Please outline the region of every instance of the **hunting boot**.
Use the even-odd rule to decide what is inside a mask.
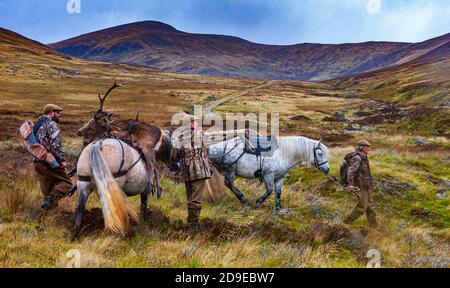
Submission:
[[[201,208],[195,207],[189,207],[188,210],[188,218],[187,220],[188,224],[194,224],[194,225],[199,223],[199,218],[201,210]]]
[[[364,210],[362,208],[356,207],[351,213],[344,221],[345,224],[349,224],[350,225],[362,215],[364,214]]]
[[[369,207],[366,211],[366,215],[368,220],[369,226],[369,227],[374,229],[378,227],[378,224],[376,218],[376,214],[373,209]]]
[[[188,217],[187,221],[188,223],[188,227],[189,231],[193,233],[197,233],[200,225],[198,220],[200,216],[201,207],[195,207],[191,205],[189,205],[188,210]]]

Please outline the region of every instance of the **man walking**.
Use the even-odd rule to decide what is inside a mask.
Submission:
[[[193,116],[188,115],[184,121],[187,125],[175,135],[178,146],[172,156],[175,161],[180,160],[180,167],[183,179],[185,183],[187,199],[188,218],[187,220],[189,224],[196,224],[198,223],[201,210],[203,194],[203,189],[207,179],[211,178],[212,174],[212,165],[209,159],[207,146],[205,144],[205,138],[203,131],[197,127],[200,125],[198,123],[199,119]]]
[[[49,210],[54,205],[56,201],[66,196],[73,184],[67,174],[65,154],[62,145],[60,128],[58,124],[62,113],[63,109],[56,105],[52,104],[47,104],[44,109],[44,115],[41,116],[33,128],[34,135],[36,136],[37,141],[45,147],[55,158],[59,166],[53,169],[47,162],[34,158],[34,166],[38,179],[40,183],[41,191],[44,197],[41,207],[45,210]]]
[[[357,143],[356,151],[347,155],[345,158],[348,164],[347,179],[347,188],[351,191],[357,192],[359,198],[358,203],[349,216],[343,221],[347,224],[351,224],[362,215],[365,213],[371,228],[376,228],[377,226],[376,215],[371,206],[371,198],[370,191],[372,187],[372,178],[368,156],[371,144],[367,140],[362,140]]]

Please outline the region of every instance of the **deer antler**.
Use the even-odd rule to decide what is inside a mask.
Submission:
[[[122,87],[126,84],[124,83],[120,83],[118,84],[116,80],[113,85],[114,86],[111,86],[105,95],[105,96],[102,97],[100,94],[98,95],[100,102],[100,107],[98,111],[101,112],[103,109],[104,103],[107,97],[115,88]]]
[[[139,122],[140,110],[139,108],[137,115],[136,116],[136,121],[135,119],[136,123],[138,120]]]

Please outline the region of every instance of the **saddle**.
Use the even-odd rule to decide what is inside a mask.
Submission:
[[[246,140],[245,149],[245,153],[255,155],[259,157],[262,156],[272,156],[274,152],[278,149],[278,142],[276,137],[271,135],[267,136],[262,136],[251,130],[246,130],[245,135]]]
[[[263,180],[262,169],[264,159],[262,157],[269,157],[273,155],[274,151],[276,151],[279,147],[278,143],[277,138],[271,135],[267,136],[263,136],[251,130],[247,129],[245,133],[245,139],[246,137],[244,152],[249,154],[256,155],[259,159],[259,169],[254,172],[254,176],[259,179],[262,184]]]

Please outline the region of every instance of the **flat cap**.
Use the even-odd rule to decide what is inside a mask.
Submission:
[[[360,140],[357,142],[357,146],[371,146],[371,144],[366,140]]]
[[[44,108],[44,113],[47,113],[51,111],[62,111],[64,110],[60,107],[54,104],[47,104]]]
[[[193,115],[187,114],[186,114],[183,119],[183,123],[190,123],[196,121],[194,122],[199,122],[202,120],[198,117]]]

